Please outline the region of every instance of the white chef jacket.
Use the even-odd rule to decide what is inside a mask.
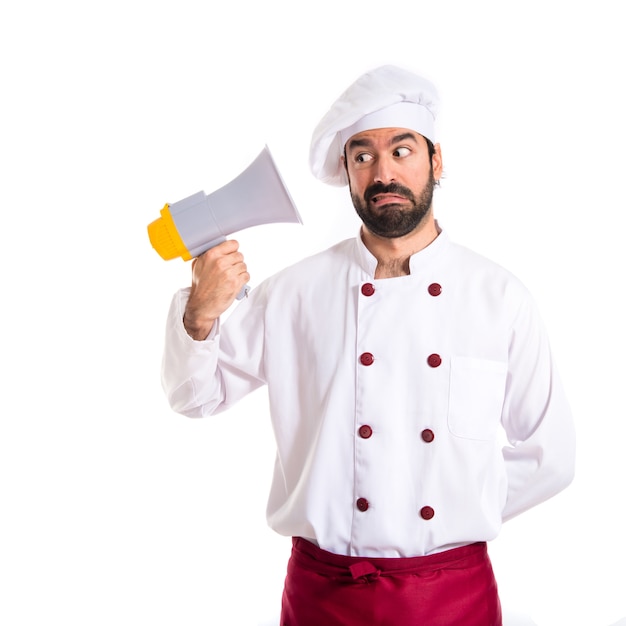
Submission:
[[[433,243],[410,258],[410,276],[374,279],[377,262],[358,235],[285,269],[257,286],[204,341],[192,341],[181,324],[189,290],[176,293],[168,317],[162,379],[172,409],[188,416],[204,416],[224,411],[257,387],[267,385],[270,412],[277,448],[274,476],[267,508],[268,524],[279,534],[309,538],[327,551],[352,556],[403,557],[425,555],[472,542],[493,540],[505,520],[554,495],[572,481],[574,468],[574,434],[572,417],[536,307],[521,282],[500,266],[453,242],[442,231]]]

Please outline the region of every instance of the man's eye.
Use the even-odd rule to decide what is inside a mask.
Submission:
[[[401,147],[396,149],[395,149],[393,154],[397,157],[403,157],[408,156],[411,152],[409,148],[405,147]]]
[[[369,154],[365,153],[361,153],[357,155],[356,154],[355,161],[358,163],[364,163],[370,161],[373,157]]]

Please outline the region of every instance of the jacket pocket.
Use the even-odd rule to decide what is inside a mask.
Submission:
[[[492,440],[497,436],[505,394],[507,371],[507,364],[503,362],[469,357],[453,356],[451,360],[448,414],[448,428],[453,435],[467,439]]]

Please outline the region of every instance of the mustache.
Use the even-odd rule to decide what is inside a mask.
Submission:
[[[382,194],[390,194],[399,195],[411,200],[414,198],[412,191],[408,188],[398,183],[394,183],[384,184],[379,182],[373,184],[369,187],[368,187],[364,193],[364,200],[368,202],[377,195]]]

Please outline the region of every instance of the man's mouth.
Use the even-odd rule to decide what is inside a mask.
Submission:
[[[372,197],[372,203],[378,206],[381,206],[387,204],[392,204],[403,203],[407,201],[406,197],[402,195],[390,193],[385,193],[383,194],[378,194]]]

